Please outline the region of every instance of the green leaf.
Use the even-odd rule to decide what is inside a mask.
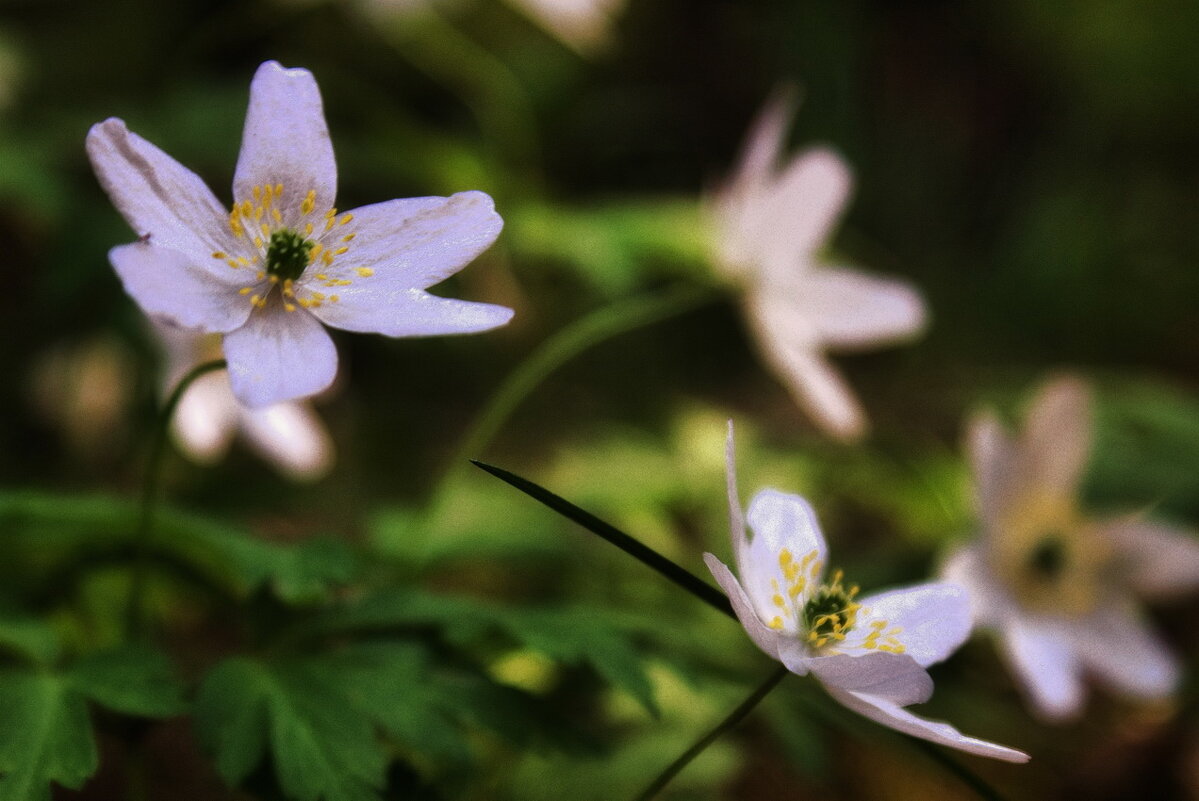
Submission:
[[[269,749],[279,784],[286,796],[304,801],[372,801],[383,786],[386,760],[368,718],[342,687],[352,685],[351,676],[335,677],[337,683],[330,683],[328,675],[306,669],[304,663],[270,662],[235,657],[220,664],[203,680],[195,706],[195,722],[201,739],[216,756],[218,770],[231,785],[241,782],[258,764]]]
[[[39,620],[11,614],[0,614],[0,650],[5,650],[22,657],[42,666],[49,666],[55,662],[60,652],[60,640],[54,629]]]
[[[24,670],[0,670],[0,801],[49,801],[51,781],[76,790],[96,771],[98,757],[83,697],[72,689],[69,681],[53,673]]]
[[[182,695],[183,689],[166,655],[145,646],[124,646],[88,656],[72,666],[68,674],[70,683],[86,697],[112,710],[128,714],[149,717],[167,717],[182,713],[186,708]]]

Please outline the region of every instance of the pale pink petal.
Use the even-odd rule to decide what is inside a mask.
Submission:
[[[336,256],[331,265],[319,267],[319,273],[338,280],[352,282],[352,286],[380,294],[427,288],[458,272],[489,247],[499,234],[504,222],[495,211],[492,199],[483,192],[469,191],[446,197],[425,197],[395,200],[361,207],[350,212],[348,224],[338,225],[321,238],[322,245],[331,252],[344,247],[345,252]],[[339,289],[325,289],[325,292],[339,292],[344,299],[350,293]],[[307,274],[300,283],[305,284],[314,280]],[[317,268],[310,268],[308,273],[317,273]]]
[[[813,268],[804,280],[802,292],[796,292],[794,301],[811,323],[820,342],[829,347],[843,350],[858,349],[913,337],[922,331],[926,319],[925,306],[919,293],[908,283],[894,279],[878,277],[850,268]]]
[[[214,273],[198,265],[193,257],[181,251],[145,242],[137,242],[112,248],[109,258],[126,291],[148,315],[161,317],[178,326],[201,329],[211,332],[228,332],[244,324],[252,308],[249,301],[237,295],[239,272],[224,266],[225,273]]]
[[[948,723],[931,721],[917,716],[886,699],[848,691],[829,688],[830,695],[844,706],[874,721],[906,734],[980,756],[1011,762],[1022,763],[1029,761],[1029,756],[1023,752],[993,743],[964,735]]]
[[[414,337],[474,333],[489,330],[506,324],[514,314],[512,309],[496,305],[439,297],[417,289],[389,290],[385,287],[377,291],[371,285],[357,285],[338,288],[339,301],[324,303],[311,311],[328,325],[345,330],[381,334],[393,337]]]
[[[808,663],[811,672],[829,689],[867,693],[903,705],[926,702],[932,695],[934,686],[931,677],[912,657],[902,654],[877,651],[860,655],[840,654],[812,658]]]
[[[1090,455],[1092,418],[1090,389],[1085,382],[1075,376],[1062,376],[1045,383],[1032,402],[1019,443],[1024,462],[1018,470],[1025,480],[1053,494],[1068,498],[1075,493]]]
[[[733,172],[728,191],[738,194],[749,192],[758,192],[772,181],[783,149],[787,129],[791,122],[797,104],[794,90],[782,89],[773,94],[750,127],[737,165]]]
[[[256,408],[315,394],[329,386],[336,375],[337,352],[328,334],[316,319],[302,309],[292,312],[285,312],[281,304],[275,303],[254,312],[243,327],[226,335],[223,344],[233,393],[243,405]]]
[[[289,225],[301,217],[301,208],[310,190],[315,192],[315,211],[321,214],[334,205],[337,179],[335,160],[318,87],[311,73],[303,69],[286,69],[273,60],[259,66],[251,84],[250,97],[233,187],[235,202],[252,200],[255,186],[283,186],[281,200],[275,201]]]
[[[825,246],[847,203],[852,187],[852,177],[848,166],[840,156],[830,150],[818,148],[809,150],[794,157],[774,184],[762,210],[760,226],[763,279],[769,283],[784,285],[792,280],[797,272],[806,269],[809,258]]]
[[[777,301],[765,301],[759,295],[751,299],[750,315],[764,359],[784,384],[798,405],[805,410],[826,433],[844,441],[854,441],[865,434],[867,425],[860,405],[839,374],[827,362],[817,348],[814,331],[807,320],[795,309]]]
[[[236,429],[238,409],[230,390],[227,376],[222,373],[210,373],[197,378],[181,399],[172,420],[172,431],[181,450],[194,460],[203,464],[209,464],[219,459],[227,451]]]
[[[860,599],[861,606],[851,638],[855,643],[869,633],[873,621],[885,622],[884,631],[900,628],[896,638],[904,647],[904,654],[923,667],[942,661],[955,651],[969,636],[972,625],[969,596],[963,587],[948,582],[923,584],[873,595]]]
[[[975,416],[967,425],[966,448],[972,469],[979,514],[983,523],[984,536],[992,533],[997,523],[1007,515],[1009,506],[1015,499],[1015,491],[1018,478],[1014,473],[1016,466],[1013,444],[997,418],[991,412],[984,412]]]
[[[768,488],[759,491],[751,500],[746,517],[752,536],[748,549],[743,555],[747,563],[737,565],[745,581],[751,572],[763,577],[773,577],[779,570],[780,553],[785,550],[789,551],[793,560],[799,561],[813,553],[812,561],[823,567],[827,557],[827,545],[815,513],[810,504],[800,496]]]
[[[231,250],[233,239],[227,221],[228,212],[199,177],[156,147],[127,129],[122,120],[111,118],[92,127],[87,136],[86,149],[99,181],[117,209],[139,237],[146,238],[155,245],[179,251],[194,261],[197,266],[210,271],[229,270],[222,261],[212,259],[212,253]]]
[[[975,544],[960,548],[953,553],[945,563],[940,572],[943,578],[965,589],[968,597],[972,618],[977,624],[992,625],[1003,621],[1016,612],[1014,603],[1006,591],[998,584],[988,568],[981,546]]]
[[[254,448],[291,477],[300,480],[315,480],[326,474],[333,464],[333,444],[329,435],[311,408],[305,404],[293,402],[273,405],[262,409],[247,409],[242,412],[241,427]]]
[[[779,659],[779,634],[763,623],[754,610],[740,583],[727,566],[711,553],[704,553],[704,560],[714,578],[728,597],[737,617],[753,642],[765,653],[772,658]]]
[[[1013,615],[1001,625],[1001,646],[1008,663],[1039,714],[1047,720],[1060,721],[1076,717],[1081,710],[1085,700],[1085,688],[1082,681],[1081,668],[1070,640],[1068,629],[1046,618],[1032,619]]]
[[[1177,659],[1129,605],[1117,604],[1099,610],[1089,618],[1070,626],[1071,643],[1086,668],[1107,684],[1129,695],[1141,698],[1154,699],[1167,696],[1176,690],[1181,678],[1181,670]]]
[[[1122,571],[1121,578],[1141,595],[1151,598],[1164,598],[1199,588],[1199,541],[1193,532],[1166,524],[1136,519],[1125,519],[1106,522],[1101,527],[1100,534],[1114,544],[1119,555],[1118,568]]]

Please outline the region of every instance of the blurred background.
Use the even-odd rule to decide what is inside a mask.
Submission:
[[[139,485],[149,427],[164,382],[166,351],[107,265],[106,250],[134,237],[97,185],[82,149],[88,126],[113,115],[199,174],[227,204],[251,75],[264,59],[311,69],[321,87],[340,172],[339,207],[480,188],[492,195],[507,225],[496,246],[436,293],[511,305],[518,313],[510,327],[475,337],[405,340],[335,334],[343,365],[337,386],[313,405],[334,449],[319,468],[290,470],[262,457],[245,436],[197,461],[173,452],[163,482],[173,505],[243,524],[272,542],[343,537],[419,584],[478,599],[556,605],[584,602],[655,619],[642,633],[660,716],[518,651],[495,655],[493,673],[519,685],[589,698],[576,723],[596,745],[589,751],[487,749],[470,782],[429,792],[428,798],[629,798],[772,669],[739,629],[594,538],[478,471],[461,467],[461,455],[482,458],[546,485],[704,576],[703,550],[729,555],[722,469],[725,420],[737,420],[743,497],[766,485],[806,495],[818,509],[837,564],[866,589],[926,578],[949,547],[977,530],[961,437],[967,415],[989,405],[1014,422],[1030,390],[1051,370],[1073,369],[1095,381],[1100,414],[1084,503],[1097,514],[1151,508],[1155,517],[1191,527],[1199,521],[1199,202],[1199,48],[1199,5],[1181,0],[910,2],[407,0],[193,2],[0,0],[0,270],[7,290],[0,295],[0,486],[133,496]],[[855,168],[857,192],[831,245],[837,260],[912,281],[931,309],[928,333],[914,344],[836,359],[870,415],[874,433],[859,445],[837,445],[815,429],[756,355],[734,295],[716,278],[710,197],[733,167],[751,121],[773,91],[790,83],[803,98],[789,142],[831,145]],[[1152,619],[1189,667],[1178,699],[1146,707],[1097,692],[1081,721],[1057,728],[1032,722],[985,634],[933,671],[938,693],[920,713],[1034,754],[1025,768],[963,759],[1011,798],[1199,798],[1196,600],[1153,608]],[[819,689],[789,680],[748,723],[698,760],[662,797],[674,799],[970,798],[955,780],[878,728],[821,705]],[[492,436],[462,444],[502,382],[553,336],[591,315],[690,286],[711,294],[659,320],[577,340],[558,369],[543,372]],[[227,797],[203,760],[179,755],[180,786],[198,798]],[[168,755],[193,753],[183,733],[162,746]]]

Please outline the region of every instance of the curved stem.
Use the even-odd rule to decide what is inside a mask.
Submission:
[[[171,419],[184,393],[197,379],[206,374],[227,367],[227,362],[222,359],[200,364],[190,370],[177,384],[161,409],[153,431],[142,491],[138,523],[133,542],[135,552],[133,572],[126,609],[127,630],[130,639],[141,639],[144,635],[145,622],[143,611],[143,602],[156,507],[161,463]]]
[[[430,506],[436,508],[446,489],[465,467],[471,458],[479,457],[515,409],[554,371],[588,349],[620,334],[649,325],[696,308],[716,296],[710,289],[687,285],[665,290],[656,294],[636,297],[606,306],[574,321],[553,334],[509,375],[492,395],[465,435],[435,486]]]
[[[790,672],[784,667],[780,666],[750,695],[720,723],[698,740],[672,763],[637,797],[636,801],[650,801],[682,770],[718,738],[742,721],[774,688]]]

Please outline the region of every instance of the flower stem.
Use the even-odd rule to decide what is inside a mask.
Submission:
[[[549,491],[530,481],[503,469],[471,459],[473,464],[507,483],[612,544],[657,572],[717,610],[736,620],[735,614],[726,596],[720,591],[671,560],[663,556],[633,537]]]
[[[480,456],[516,408],[554,371],[581,353],[602,342],[629,331],[655,323],[698,307],[714,296],[708,289],[684,284],[650,295],[636,297],[606,306],[579,319],[557,331],[515,369],[492,395],[461,442],[435,489],[431,505],[435,508],[469,459]]]
[[[718,738],[742,721],[774,688],[789,672],[786,667],[780,666],[764,682],[721,722],[698,740],[672,763],[637,797],[636,801],[650,801],[682,770]]]
[[[202,363],[190,370],[177,384],[160,411],[153,431],[142,491],[138,524],[133,541],[134,553],[134,566],[126,610],[127,631],[130,639],[142,639],[145,633],[144,598],[157,497],[161,463],[170,422],[183,395],[193,382],[205,374],[228,367],[224,359]]]

